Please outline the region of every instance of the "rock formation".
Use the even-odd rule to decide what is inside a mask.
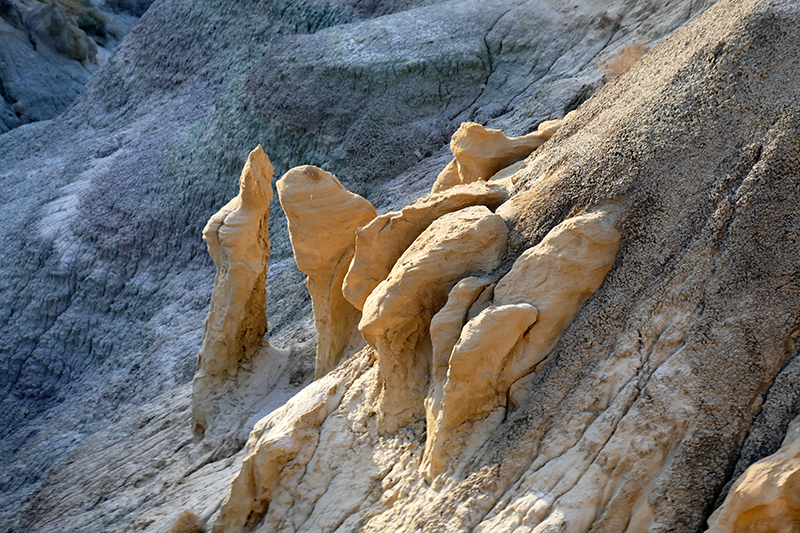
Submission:
[[[463,327],[468,319],[468,312],[479,296],[491,283],[490,278],[468,277],[459,281],[453,288],[448,295],[446,304],[432,317],[430,328],[432,351],[431,378],[432,383],[444,383],[447,376],[449,358],[453,348],[458,341]]]
[[[497,267],[506,250],[507,228],[501,217],[492,213],[484,206],[474,206],[444,215],[435,221],[415,239],[411,246],[403,253],[389,274],[367,298],[359,328],[364,338],[377,352],[377,365],[380,383],[378,419],[381,427],[390,432],[418,417],[424,410],[423,404],[427,391],[431,365],[430,322],[434,314],[445,305],[449,291],[460,279],[472,274],[490,271]]]
[[[771,455],[756,442],[767,426],[769,447],[798,413],[796,387],[775,387],[776,378],[798,382],[798,144],[799,16],[796,3],[776,0],[724,0],[698,18],[708,3],[685,0],[559,4],[550,0],[417,2],[226,2],[159,1],[64,116],[48,123],[26,125],[1,136],[0,147],[4,253],[0,259],[0,417],[6,432],[0,442],[0,531],[166,531],[184,508],[208,522],[251,524],[256,531],[419,531],[534,532],[702,531],[716,500],[724,494],[736,465]],[[210,291],[211,264],[195,236],[216,205],[226,203],[246,148],[261,140],[287,168],[311,160],[348,178],[375,205],[401,207],[400,198],[425,190],[448,161],[445,142],[460,122],[472,120],[517,136],[577,106],[577,114],[518,167],[501,170],[513,185],[507,202],[496,210],[509,228],[508,253],[501,266],[485,276],[492,281],[563,222],[606,205],[622,238],[613,266],[533,371],[509,388],[506,413],[493,409],[429,483],[423,458],[428,429],[422,412],[392,433],[377,427],[381,377],[374,348],[344,356],[338,367],[310,387],[289,386],[245,426],[269,415],[244,452],[234,446],[210,455],[191,442],[188,383]],[[314,326],[279,211],[271,211],[270,332],[274,343],[306,338]],[[538,308],[529,336],[546,315],[534,301],[499,303],[490,284],[468,305],[478,288],[454,295],[452,311],[466,308],[467,330],[492,332],[490,314],[507,305]],[[597,94],[597,58],[607,57],[634,38],[647,40],[653,51]],[[429,349],[440,364],[458,320],[443,317]],[[218,506],[229,487],[232,497],[221,512]],[[689,18],[683,31],[660,41]],[[292,396],[292,408],[275,410]]]
[[[91,62],[96,61],[97,45],[81,30],[73,19],[68,18],[65,8],[57,0],[31,9],[25,16],[25,25],[30,29],[32,38],[38,48],[46,47],[57,53],[78,61],[87,60]]]
[[[216,272],[208,317],[205,321],[201,349],[197,356],[197,369],[194,377],[192,410],[196,433],[202,434],[219,407],[215,405],[221,393],[221,382],[236,379],[240,366],[247,364],[260,346],[261,340],[267,331],[266,302],[266,282],[270,245],[268,231],[269,205],[273,196],[271,184],[273,166],[259,144],[248,156],[239,180],[239,194],[209,219],[203,231],[203,239],[216,266]]]
[[[465,325],[457,344],[452,349],[447,366],[446,378],[433,381],[429,398],[426,403],[427,419],[427,440],[424,461],[429,480],[443,471],[448,456],[456,460],[465,450],[467,443],[473,443],[475,449],[484,443],[491,432],[505,417],[509,383],[504,371],[508,365],[512,350],[536,320],[538,314],[536,308],[529,304],[524,303],[489,307]],[[486,424],[486,418],[492,419]]]
[[[482,445],[486,436],[505,416],[508,401],[518,404],[528,394],[520,395],[520,380],[531,373],[552,349],[562,332],[573,319],[586,299],[597,290],[614,261],[621,237],[613,225],[613,217],[603,210],[572,218],[558,225],[536,246],[522,254],[494,289],[494,305],[483,310],[465,325],[449,357],[445,382],[440,371],[432,383],[430,397],[427,403],[428,439],[425,452],[428,476],[435,477],[444,467],[444,453],[457,458],[468,439]],[[479,436],[476,428],[486,416],[495,419]]]
[[[356,230],[375,218],[377,212],[367,200],[346,190],[335,176],[316,167],[307,165],[291,169],[277,183],[279,199],[287,218],[291,242],[297,267],[307,275],[306,282],[311,297],[315,322],[318,334],[315,376],[319,378],[335,367],[345,350],[356,346],[360,340],[356,329],[361,312],[346,300],[342,292],[342,285],[355,250]]]
[[[27,123],[51,119],[62,113],[78,95],[92,73],[107,62],[116,46],[137,19],[150,4],[152,0],[94,2],[67,0],[55,0],[48,2],[33,0],[1,0],[0,5],[0,134]],[[137,9],[125,9],[138,3]],[[115,11],[129,11],[124,15]]]
[[[775,79],[795,89],[799,78],[786,79],[780,72],[800,68],[784,51],[800,49],[797,6],[760,0],[724,1],[655,49],[580,108],[563,132],[519,169],[511,198],[496,211],[509,227],[508,253],[515,264],[493,289],[491,304],[485,308],[486,280],[471,279],[453,287],[450,305],[441,300],[441,319],[431,319],[431,348],[438,355],[431,374],[442,376],[441,361],[459,321],[480,308],[451,351],[441,405],[442,437],[468,412],[482,414],[488,424],[470,425],[448,439],[461,454],[443,457],[440,474],[428,482],[422,440],[436,437],[436,427],[424,426],[417,412],[389,432],[378,418],[387,403],[388,366],[425,381],[417,357],[426,357],[426,324],[405,328],[420,307],[378,306],[396,273],[422,273],[404,259],[449,214],[430,225],[403,255],[390,274],[367,298],[361,329],[375,349],[375,364],[369,369],[370,350],[348,359],[324,384],[338,405],[324,421],[304,422],[305,441],[316,445],[314,454],[285,456],[278,482],[244,501],[270,505],[253,530],[431,531],[536,532],[700,531],[738,456],[738,451],[761,406],[778,401],[769,385],[798,352],[798,241],[791,231],[774,231],[800,221],[796,202],[779,201],[796,193],[800,171],[797,149],[800,110],[792,89],[775,92]],[[763,498],[728,508],[741,527],[793,519],[794,503],[785,496],[794,466],[779,467],[773,457],[771,477],[759,466],[761,480],[773,479]],[[302,412],[313,413],[330,400],[316,389],[295,401],[314,400]],[[248,503],[236,513],[244,521],[259,506]],[[399,358],[387,348],[397,338],[406,350]],[[255,460],[242,470],[241,481],[260,468]],[[260,453],[267,459],[281,446],[267,443]],[[361,376],[351,381],[343,369],[360,366]],[[288,428],[295,422],[271,420],[273,427]],[[338,383],[351,383],[339,400]],[[508,372],[501,389],[492,380]]]
[[[253,531],[269,510],[277,505],[293,506],[291,500],[280,494],[287,475],[286,466],[293,464],[300,466],[294,476],[300,475],[319,447],[319,428],[331,414],[337,410],[354,381],[368,368],[372,358],[362,353],[304,389],[305,394],[296,397],[257,423],[250,434],[241,468],[233,481],[212,531],[216,533],[245,533]],[[288,522],[301,522],[308,510],[297,506]],[[268,530],[277,531],[285,530],[288,525],[273,522],[265,525]],[[322,468],[338,468],[339,465],[323,465]],[[327,491],[328,486],[319,486],[323,491]],[[344,448],[347,443],[338,443]]]
[[[744,533],[760,531],[780,533],[795,531],[800,521],[800,437],[800,419],[796,419],[789,427],[783,444],[778,452],[751,465],[732,487],[722,506],[713,513],[709,520],[709,528],[707,533]]]
[[[551,137],[563,124],[564,120],[552,120],[541,123],[536,131],[520,137],[509,138],[499,130],[486,127],[472,122],[464,122],[453,135],[450,144],[454,158],[438,176],[431,192],[440,192],[459,184],[468,184],[480,180],[487,180],[501,170],[529,155]]]
[[[431,193],[413,202],[399,211],[387,213],[379,216],[356,232],[355,255],[345,278],[343,290],[345,297],[357,308],[361,310],[368,296],[388,275],[392,268],[403,253],[422,232],[434,221],[446,213],[454,212],[473,205],[485,205],[494,211],[509,195],[502,187],[481,183],[474,183],[466,186],[456,186],[440,193]]]

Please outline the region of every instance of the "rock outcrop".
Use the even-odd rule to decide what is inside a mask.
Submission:
[[[795,531],[800,521],[800,419],[796,419],[789,427],[786,437],[779,451],[751,465],[732,487],[722,506],[713,513],[709,520],[709,528],[707,533],[746,533],[760,531],[780,533]]]
[[[51,122],[19,127],[0,138],[3,244],[0,266],[0,418],[6,432],[0,442],[0,529],[29,532],[107,530],[167,531],[184,507],[212,521],[245,452],[200,454],[189,433],[189,384],[208,302],[212,265],[196,235],[210,214],[235,194],[231,188],[248,148],[262,141],[281,169],[310,161],[347,178],[341,181],[374,204],[395,209],[430,186],[449,159],[445,144],[457,125],[468,119],[518,136],[584,102],[575,116],[516,170],[507,207],[499,209],[511,231],[507,266],[563,221],[611,200],[617,202],[621,246],[615,265],[559,339],[482,447],[470,446],[428,486],[422,463],[426,427],[422,415],[393,434],[379,434],[376,420],[378,375],[371,348],[359,355],[359,377],[346,387],[339,404],[303,426],[302,452],[284,462],[274,489],[256,496],[270,501],[261,531],[380,530],[479,531],[700,531],[761,405],[778,402],[769,384],[796,352],[796,203],[796,172],[797,14],[792,4],[762,0],[727,1],[665,44],[658,41],[713,2],[683,0],[560,4],[549,0],[416,2],[198,2],[162,0],[155,5],[65,115]],[[307,293],[293,264],[280,209],[271,210],[270,334],[274,344],[307,339],[314,327]],[[599,85],[596,64],[635,38],[647,41],[654,51],[585,103]],[[293,384],[254,418],[261,418],[299,391],[298,403],[310,399]],[[467,320],[478,316],[495,292],[487,286],[467,312]],[[282,411],[272,427],[292,427],[296,413]],[[343,375],[336,370],[324,382],[335,395]],[[238,510],[260,512],[243,499]]]
[[[98,49],[96,43],[88,37],[84,31],[79,28],[75,20],[69,18],[65,9],[57,0],[36,7],[27,12],[24,19],[25,24],[30,30],[32,39],[38,49],[45,47],[76,61],[83,61],[96,62],[96,58]]]
[[[548,354],[587,298],[597,290],[614,262],[621,234],[613,226],[614,217],[604,210],[572,218],[556,226],[538,245],[523,253],[495,287],[493,305],[484,309],[465,325],[449,357],[445,381],[440,370],[432,382],[430,397],[427,402],[427,441],[425,454],[427,473],[432,479],[443,470],[445,455],[456,458],[463,452],[467,440],[480,447],[488,434],[505,416],[509,401],[517,405],[530,394],[520,394],[525,379]],[[494,419],[479,431],[478,426],[487,417]]]
[[[499,186],[482,183],[475,183],[465,186],[457,186],[440,193],[431,193],[413,202],[399,211],[387,213],[379,216],[356,232],[355,255],[345,278],[343,290],[345,296],[357,309],[363,309],[367,297],[389,274],[392,268],[403,253],[431,223],[445,214],[476,205],[484,205],[494,211],[508,196],[507,191]]]
[[[201,349],[197,356],[197,369],[194,377],[192,410],[196,433],[202,435],[218,408],[217,403],[226,392],[223,383],[236,378],[241,365],[247,365],[261,345],[261,341],[267,331],[266,300],[266,283],[270,245],[268,231],[269,205],[273,196],[271,182],[274,167],[260,145],[248,157],[239,180],[239,194],[209,219],[203,231],[203,239],[216,266],[216,272],[208,317],[205,321]]]
[[[128,13],[120,14],[114,10],[131,12],[123,6],[133,3],[127,0],[103,2],[60,0],[45,2],[34,0],[1,0],[0,5],[0,134],[27,123],[52,119],[65,110],[81,91],[93,71],[107,62],[116,46],[137,20]],[[137,1],[136,17],[140,17],[153,0]]]
[[[274,488],[249,494],[238,516],[269,506],[253,531],[302,530],[542,532],[701,531],[739,456],[738,452],[762,404],[770,403],[770,383],[798,354],[797,333],[800,327],[796,230],[800,215],[797,203],[780,200],[796,195],[800,174],[797,150],[800,107],[796,99],[798,61],[785,52],[800,50],[800,10],[793,4],[762,0],[724,1],[661,45],[581,107],[550,146],[538,151],[517,173],[511,198],[496,210],[509,227],[508,254],[515,264],[494,288],[488,308],[486,280],[472,279],[453,289],[451,306],[441,301],[442,320],[432,320],[437,356],[436,377],[459,316],[468,320],[451,352],[442,399],[452,393],[452,414],[477,403],[490,428],[474,424],[465,439],[449,438],[461,454],[443,460],[439,474],[429,481],[422,442],[437,428],[424,425],[420,413],[388,432],[379,417],[387,399],[386,368],[415,371],[426,346],[409,349],[401,357],[385,358],[393,339],[410,348],[428,329],[424,322],[413,328],[400,316],[419,316],[418,306],[371,311],[395,274],[420,272],[400,264],[446,215],[429,226],[367,299],[361,328],[375,348],[375,363],[369,368],[370,349],[346,361],[341,368],[363,365],[334,410],[304,438],[317,446],[313,455],[288,457]],[[779,467],[773,457],[773,485],[765,499],[741,506],[741,526],[777,524],[773,512],[792,521],[795,505],[781,493],[792,484],[791,466]],[[482,365],[488,382],[508,371],[506,399],[483,380]],[[343,373],[326,376],[328,392],[348,380]],[[371,333],[366,326],[378,318],[389,323]],[[513,354],[500,368],[496,351]],[[239,479],[247,480],[257,465],[248,464]],[[292,420],[270,421],[274,427],[291,427]],[[316,392],[299,394],[297,401],[311,400]],[[278,445],[270,443],[261,452],[265,458]],[[502,317],[509,328],[493,325]],[[321,410],[326,398],[313,400]],[[474,444],[472,434],[487,440]]]
[[[444,469],[448,457],[456,460],[464,453],[471,455],[465,448],[472,444],[472,453],[484,443],[495,428],[506,416],[507,392],[510,385],[506,371],[512,350],[537,319],[537,309],[529,303],[490,306],[465,325],[458,341],[452,350],[447,365],[446,379],[433,381],[429,397],[426,402],[427,420],[427,439],[423,465],[430,480],[434,478]]]
[[[499,130],[487,128],[482,125],[471,122],[464,122],[453,135],[450,144],[454,158],[438,176],[431,192],[440,192],[460,184],[469,184],[479,180],[487,180],[503,169],[525,158],[546,141],[562,126],[564,120],[551,120],[540,124],[536,131],[520,137],[509,138]]]
[[[335,176],[317,167],[307,165],[291,169],[277,183],[279,199],[287,218],[291,242],[297,267],[307,275],[306,282],[311,297],[317,333],[317,347],[315,377],[321,377],[336,366],[345,350],[354,348],[359,342],[357,327],[361,314],[344,296],[342,291],[343,281],[354,255],[357,229],[375,219],[376,211],[368,201],[344,188]]]
[[[286,484],[287,466],[294,465],[294,477],[301,476],[306,467],[321,444],[319,437],[320,427],[330,415],[338,410],[343,401],[347,402],[348,390],[369,367],[372,360],[366,348],[364,352],[354,357],[330,374],[316,381],[306,388],[303,395],[297,396],[256,424],[248,440],[241,469],[233,480],[230,491],[226,496],[212,531],[216,533],[247,533],[254,530],[270,509],[284,505],[292,507],[291,495],[281,493]],[[273,518],[261,526],[267,530],[282,531],[297,523],[301,523],[310,510],[298,505],[284,523]],[[327,465],[323,462],[319,467],[330,470],[339,469],[339,465]],[[318,490],[327,491],[328,486],[319,486]],[[347,442],[339,442],[338,446],[347,447]]]
[[[508,229],[502,219],[484,206],[474,206],[444,215],[428,226],[402,255],[389,274],[367,298],[359,328],[367,343],[376,350],[379,379],[378,419],[381,429],[391,432],[424,414],[424,404],[431,368],[431,345],[429,329],[432,316],[445,305],[448,293],[459,280],[471,274],[490,271],[497,267],[506,250]]]

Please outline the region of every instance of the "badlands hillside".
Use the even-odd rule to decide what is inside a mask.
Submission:
[[[3,200],[0,299],[0,532],[191,531],[184,511],[196,514],[197,530],[221,532],[277,531],[688,532],[800,531],[799,439],[800,332],[800,6],[789,0],[557,2],[553,0],[219,1],[157,0],[61,116],[22,124],[0,135],[0,186]],[[651,50],[618,78],[600,70],[637,43]]]

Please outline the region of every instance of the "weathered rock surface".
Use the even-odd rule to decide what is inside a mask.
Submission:
[[[614,226],[615,214],[602,210],[568,219],[551,230],[539,244],[523,253],[515,262],[510,272],[500,280],[494,290],[494,304],[500,306],[521,303],[533,304],[538,311],[538,318],[535,326],[523,340],[517,355],[503,367],[503,375],[495,378],[500,386],[498,392],[503,396],[512,388],[510,401],[519,405],[518,395],[525,399],[530,391],[524,390],[520,393],[518,389],[526,386],[519,381],[531,372],[549,353],[564,330],[574,318],[586,299],[598,289],[612,265],[619,247],[620,235]]]
[[[367,298],[358,328],[367,343],[377,351],[380,396],[377,415],[382,428],[390,432],[412,421],[422,413],[431,370],[431,345],[429,329],[432,316],[445,305],[448,293],[459,280],[469,275],[490,271],[497,267],[506,250],[508,229],[500,216],[494,214],[484,206],[474,206],[444,215],[428,226],[402,255],[389,274]]]
[[[277,183],[278,194],[288,222],[289,234],[297,267],[307,275],[306,283],[311,297],[317,333],[316,377],[321,377],[336,366],[345,350],[354,348],[359,342],[357,326],[362,314],[344,296],[342,290],[343,282],[354,253],[357,230],[375,218],[376,212],[370,203],[360,196],[347,191],[335,176],[319,168],[309,165],[291,169]]]
[[[431,318],[430,331],[432,350],[431,379],[433,383],[443,383],[446,379],[449,358],[453,348],[458,341],[462,330],[467,320],[469,310],[484,289],[492,283],[490,278],[467,277],[459,281],[452,289],[448,295],[446,304]]]
[[[428,437],[423,461],[429,478],[434,479],[444,468],[448,458],[457,460],[462,454],[472,455],[465,449],[469,443],[473,445],[473,452],[484,443],[489,434],[506,416],[507,392],[510,385],[505,370],[509,366],[509,355],[525,333],[536,321],[538,313],[534,306],[523,303],[489,307],[465,325],[458,340],[451,353],[447,366],[446,379],[432,380],[430,395],[426,403]],[[488,425],[484,422],[487,417],[493,418]]]
[[[68,18],[66,10],[61,3],[54,1],[33,8],[25,14],[24,21],[31,33],[31,37],[37,49],[43,47],[49,48],[54,52],[65,56],[71,60],[96,62],[97,46],[77,25],[75,21]]]
[[[124,9],[126,2],[99,3],[62,1],[42,2],[34,0],[4,0],[0,5],[0,134],[26,123],[51,119],[62,113],[78,95],[94,70],[106,62],[116,46],[153,0],[138,1],[138,9]],[[121,12],[116,14],[111,5],[116,4]]]
[[[213,528],[214,532],[244,533],[252,530],[263,519],[270,507],[275,505],[274,498],[282,499],[281,490],[285,485],[286,467],[296,470],[296,474],[300,476],[320,444],[319,435],[320,427],[331,414],[337,411],[351,385],[372,363],[368,348],[330,375],[316,381],[304,390],[304,394],[297,396],[257,423],[249,437],[241,470],[234,479],[231,489],[226,497]],[[274,521],[268,521],[264,527],[276,531],[284,530],[289,524]],[[305,509],[296,508],[291,522],[301,523]],[[340,468],[346,465],[325,465],[324,468]],[[321,486],[317,488],[326,491],[328,486]]]
[[[420,416],[394,434],[381,434],[377,419],[368,415],[381,403],[377,389],[382,361],[379,347],[375,366],[351,384],[337,410],[317,427],[315,454],[284,465],[280,488],[265,494],[270,506],[255,531],[302,530],[537,532],[701,531],[737,460],[742,443],[776,376],[797,354],[800,244],[793,229],[800,220],[799,204],[780,200],[795,195],[800,182],[798,77],[784,75],[800,71],[795,51],[800,50],[800,11],[794,3],[756,0],[742,2],[724,1],[682,29],[596,95],[520,170],[511,199],[497,210],[509,226],[509,256],[523,258],[494,289],[494,305],[532,305],[540,311],[529,335],[542,323],[547,357],[538,363],[524,397],[479,447],[471,448],[428,485],[422,463],[424,427]],[[535,269],[522,276],[526,251],[540,247],[539,262],[550,254],[569,271],[569,254],[560,254],[548,236],[568,247],[604,250],[599,286],[559,335],[546,324],[546,308],[528,299],[537,285],[551,293],[563,273],[557,267],[536,278]],[[348,473],[320,467],[333,464],[347,465]],[[346,483],[350,489],[345,498],[337,488]],[[789,503],[774,511],[793,511]]]
[[[790,426],[783,444],[779,451],[751,465],[732,487],[723,505],[710,516],[708,533],[732,533],[756,531],[781,532],[790,532],[795,530],[800,519],[800,441],[798,433],[800,426],[800,419],[796,419]]]
[[[561,333],[573,319],[586,299],[597,290],[611,267],[619,245],[619,234],[613,226],[613,215],[600,211],[567,220],[550,231],[541,243],[522,254],[516,261],[510,272],[500,280],[494,290],[494,305],[483,310],[465,325],[447,363],[446,380],[433,380],[427,405],[428,435],[425,454],[427,473],[432,479],[442,471],[447,457],[456,458],[464,451],[466,441],[480,447],[486,435],[505,417],[509,401],[517,405],[530,394],[521,383],[552,349]],[[482,432],[475,428],[490,415],[495,421],[484,425]]]
[[[216,267],[216,272],[208,317],[206,318],[192,391],[192,413],[196,433],[201,435],[219,412],[221,398],[230,394],[230,381],[237,378],[240,367],[248,364],[261,346],[261,341],[267,331],[266,298],[266,282],[270,247],[268,231],[269,206],[273,196],[271,181],[274,167],[260,145],[249,154],[239,180],[239,194],[209,219],[202,234]]]
[[[542,123],[535,131],[523,136],[510,138],[497,129],[490,129],[472,122],[464,122],[453,135],[450,144],[454,158],[438,176],[431,192],[440,192],[460,184],[469,184],[479,180],[488,180],[498,172],[512,164],[525,158],[552,136],[562,126],[563,120],[552,120]]]
[[[484,205],[494,210],[508,197],[507,191],[501,187],[482,184],[455,187],[441,193],[432,193],[421,198],[400,210],[381,215],[357,231],[355,255],[345,278],[343,290],[345,296],[357,309],[363,309],[367,297],[389,274],[392,268],[403,253],[428,226],[442,215],[476,205]]]
[[[21,531],[85,531],[93,528],[165,531],[184,507],[210,517],[231,480],[226,476],[237,456],[193,456],[188,409],[191,380],[209,302],[214,266],[197,236],[210,216],[238,192],[233,187],[249,148],[262,142],[276,162],[278,176],[294,165],[312,163],[337,173],[348,188],[395,211],[421,190],[427,192],[450,156],[445,145],[460,123],[471,120],[514,136],[530,132],[543,120],[572,110],[601,86],[597,63],[636,38],[652,45],[714,2],[691,1],[578,3],[576,7],[548,0],[416,2],[198,2],[163,0],[152,7],[64,115],[52,121],[24,125],[0,136],[0,241],[0,420],[6,432],[0,442],[0,528]],[[370,465],[354,482],[375,475],[394,511],[347,519],[377,485],[370,482],[351,491],[345,468],[337,468],[336,435],[349,436],[348,420],[327,419],[321,452],[316,483],[331,479],[335,488],[311,511],[320,489],[295,494],[308,511],[308,527],[355,529],[361,517],[375,526],[434,519],[423,510],[436,504],[425,498],[412,510],[404,494],[413,492],[422,436],[403,429],[376,463],[369,448],[358,448],[356,464]],[[620,137],[614,132],[640,116],[628,108],[561,153],[580,179],[565,185],[553,211],[534,211],[525,226],[541,225],[541,231],[514,246],[513,258],[570,215],[572,204],[589,195],[607,198],[596,169],[605,168],[624,182],[626,161],[634,161],[642,181],[694,167],[676,155],[655,173],[640,152],[633,159],[614,151],[616,146],[656,147],[670,139],[676,153],[687,154],[700,128],[685,114],[667,121],[692,127],[659,133],[663,125],[651,123],[646,143],[634,143],[641,130]],[[310,300],[293,261],[284,219],[275,199],[270,219],[272,248],[269,291],[270,343],[287,349],[314,344]],[[714,138],[738,143],[742,132],[757,140],[762,130],[733,121],[715,129]],[[637,203],[644,219],[669,221],[656,203]],[[305,366],[279,388],[286,399],[297,391]],[[662,101],[647,82],[633,97]],[[155,398],[183,406],[181,416],[162,416],[170,411]],[[727,152],[729,146],[710,143],[701,157]],[[584,162],[584,149],[599,150],[596,168]],[[9,78],[42,87],[42,77],[22,75]],[[559,342],[567,343],[583,319],[583,311]],[[267,519],[292,513],[276,503]],[[775,102],[783,88],[773,85],[771,96],[758,102]],[[662,68],[684,52],[659,56]],[[535,157],[525,167],[546,177]],[[562,143],[571,133],[561,130],[550,142]],[[680,196],[690,206],[704,194]],[[521,190],[530,185],[525,173],[516,181]],[[693,77],[692,95],[706,82]],[[17,65],[35,61],[21,53]],[[160,469],[149,466],[163,458],[168,462]],[[108,466],[96,479],[94,465]],[[527,233],[511,233],[515,243]],[[650,70],[648,81],[662,76]]]

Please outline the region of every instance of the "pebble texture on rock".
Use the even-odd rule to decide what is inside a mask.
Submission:
[[[375,218],[377,212],[368,201],[344,188],[335,176],[319,168],[308,165],[291,169],[276,184],[282,208],[286,214],[291,242],[297,267],[307,275],[306,282],[311,298],[317,332],[316,377],[321,377],[336,366],[345,350],[358,344],[357,325],[361,317],[361,312],[345,299],[342,290],[345,275],[354,255],[357,230]]]

